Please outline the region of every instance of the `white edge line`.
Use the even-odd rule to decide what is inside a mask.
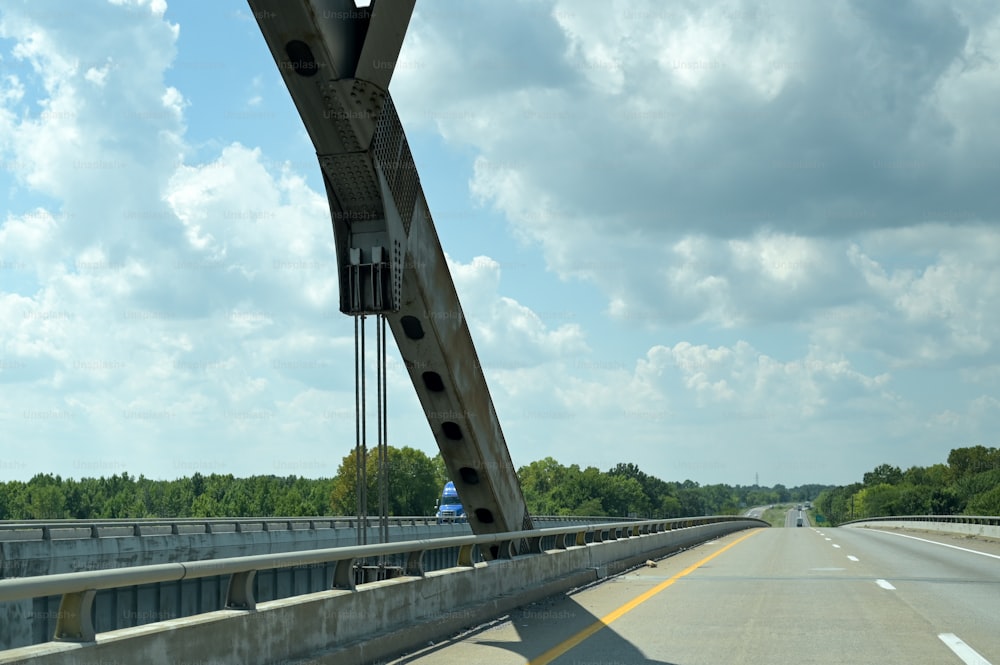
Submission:
[[[986,659],[954,634],[952,633],[942,633],[937,636],[967,665],[991,665]]]
[[[882,588],[888,590],[897,590],[894,586],[885,579],[877,579],[876,584]]]
[[[897,533],[889,531],[885,531],[878,529],[872,529],[872,531],[908,538],[928,543],[942,546],[963,551],[980,555],[997,559],[1000,559],[1000,555],[992,554],[976,550],[961,547],[909,535]]]

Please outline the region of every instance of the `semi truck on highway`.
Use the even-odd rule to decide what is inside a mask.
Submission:
[[[437,502],[436,516],[438,524],[457,522],[463,522],[467,520],[467,516],[462,505],[453,481],[448,481],[444,486],[441,497]]]

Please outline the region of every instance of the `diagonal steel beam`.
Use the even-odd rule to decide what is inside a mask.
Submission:
[[[477,535],[531,529],[532,523],[416,170],[403,130],[388,88],[416,0],[374,0],[370,7],[357,8],[352,0],[248,0],[251,8],[315,147],[328,194],[338,261],[341,311],[348,315],[385,314],[444,460]]]

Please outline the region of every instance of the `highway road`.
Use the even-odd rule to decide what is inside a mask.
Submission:
[[[799,510],[794,507],[786,512],[785,527],[797,527],[797,521],[799,517],[801,517],[803,526],[809,526],[809,521],[804,510]]]
[[[393,662],[397,663],[466,665],[470,663],[588,665],[694,665],[859,664],[1000,665],[1000,543],[943,536],[852,528],[820,529],[811,527],[758,529],[733,534],[622,575],[546,603],[525,608],[498,621]]]

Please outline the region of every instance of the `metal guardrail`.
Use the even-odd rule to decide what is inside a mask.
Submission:
[[[330,529],[356,529],[361,523],[358,517],[325,516],[321,517],[216,518],[136,519],[109,519],[87,520],[73,519],[34,521],[30,520],[12,521],[0,521],[0,542],[12,540],[40,540],[158,535],[177,535]],[[545,522],[605,523],[615,521],[630,521],[626,518],[560,516],[540,516],[532,519]],[[399,527],[438,525],[438,518],[431,516],[402,516],[389,518],[389,527]],[[368,528],[378,528],[378,518],[369,517],[366,522]]]
[[[224,575],[230,575],[226,596],[225,608],[250,611],[256,608],[253,583],[257,572],[264,570],[334,563],[333,589],[356,590],[355,561],[391,555],[406,555],[403,575],[424,577],[422,562],[424,552],[451,547],[458,547],[457,567],[475,567],[476,548],[489,548],[493,557],[507,559],[526,554],[543,554],[543,539],[554,539],[554,550],[708,524],[749,520],[739,516],[715,516],[710,517],[620,522],[550,528],[476,536],[464,536],[229,558],[181,563],[158,564],[118,569],[57,574],[0,580],[0,602],[29,599],[58,595],[62,597],[54,637],[57,641],[93,642],[96,636],[93,619],[93,601],[98,590]]]
[[[980,516],[958,515],[922,515],[912,516],[886,516],[863,518],[840,523],[840,526],[865,522],[880,521],[906,521],[933,522],[986,525],[989,526],[1000,526],[1000,516]]]

